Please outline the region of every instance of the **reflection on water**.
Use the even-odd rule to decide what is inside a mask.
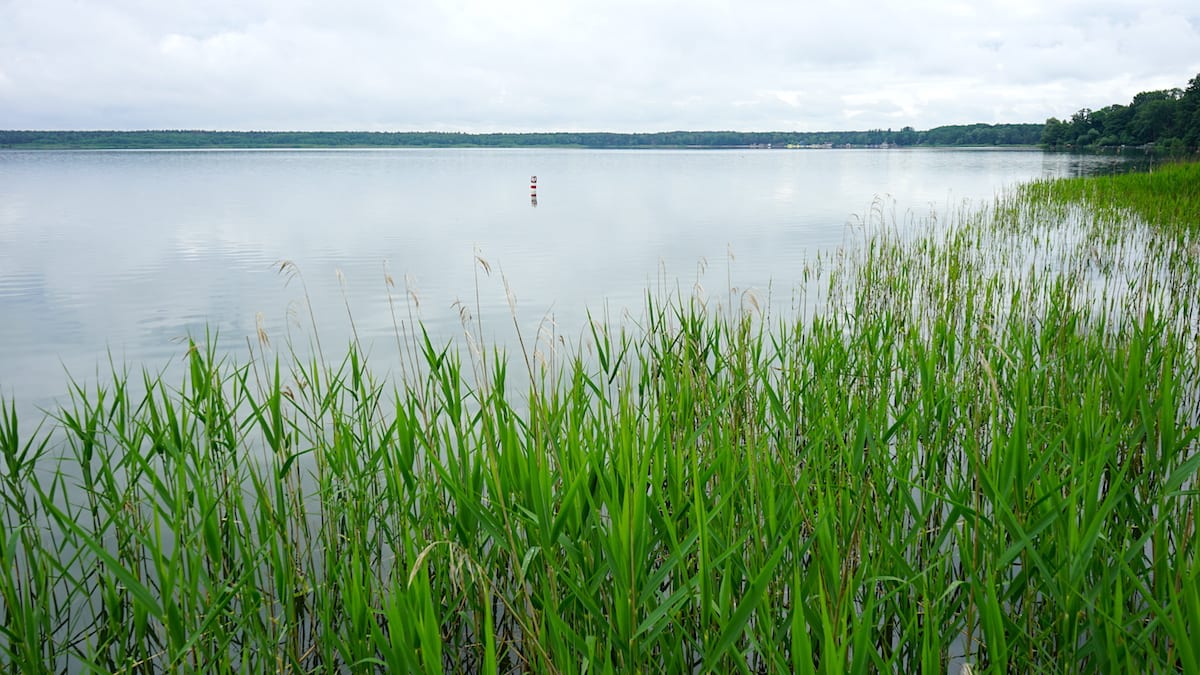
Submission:
[[[259,311],[276,347],[305,332],[310,302],[327,348],[350,337],[349,310],[358,334],[385,362],[394,346],[393,306],[418,314],[438,341],[460,334],[464,307],[483,324],[485,338],[504,344],[512,330],[506,279],[527,335],[550,323],[574,341],[590,310],[596,315],[640,308],[646,289],[700,288],[720,299],[733,287],[786,302],[807,258],[840,245],[877,196],[889,195],[900,223],[992,197],[1007,186],[1030,178],[1111,171],[1124,160],[1022,151],[903,150],[705,151],[512,150],[457,150],[58,152],[0,152],[0,391],[39,403],[64,390],[63,368],[85,377],[109,359],[160,369],[182,354],[179,338],[213,328],[228,348],[244,350]],[[293,260],[303,276],[290,281],[278,272],[280,260]],[[554,198],[538,203],[538,175]],[[385,281],[389,272],[410,282],[394,289]],[[521,184],[530,175],[528,206]]]

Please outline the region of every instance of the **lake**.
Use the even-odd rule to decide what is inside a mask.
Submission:
[[[224,349],[244,353],[260,322],[275,349],[283,349],[290,329],[299,344],[308,336],[309,301],[326,351],[339,353],[354,330],[385,365],[395,352],[395,316],[405,320],[412,308],[439,342],[460,333],[462,316],[479,314],[486,339],[510,344],[513,321],[502,273],[516,302],[518,323],[528,338],[552,321],[558,334],[577,341],[588,312],[639,311],[647,291],[676,288],[720,298],[749,289],[771,306],[787,308],[805,260],[854,240],[856,228],[881,203],[885,219],[901,224],[953,212],[1031,178],[1111,172],[1121,160],[1016,150],[733,150],[399,149],[393,150],[215,151],[0,151],[0,395],[16,398],[21,407],[46,405],[66,389],[66,371],[85,380],[109,362],[161,371],[185,352],[181,339],[218,331]],[[284,260],[294,262],[300,278],[279,272]],[[535,199],[529,176],[538,175]]]

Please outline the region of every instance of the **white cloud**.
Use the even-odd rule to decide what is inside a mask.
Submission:
[[[367,1],[268,0],[189,2],[10,0],[0,3],[0,128],[103,128],[579,130],[744,129],[812,130],[913,125],[921,129],[945,123],[1040,121],[1051,115],[1066,116],[1079,108],[1124,103],[1141,90],[1184,85],[1200,70],[1200,10],[1192,2],[1080,1],[800,3],[785,1],[578,0],[559,3],[500,3],[493,0],[382,3]]]

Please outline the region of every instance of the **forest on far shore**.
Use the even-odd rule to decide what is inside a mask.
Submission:
[[[1124,146],[1153,146],[1156,151],[1172,155],[1180,155],[1200,150],[1200,73],[1183,89],[1176,88],[1143,92],[1136,95],[1129,105],[1113,104],[1098,110],[1080,109],[1067,121],[1052,117],[1047,120],[1040,141],[1043,146],[1052,149],[1096,150],[1115,149]]]
[[[164,130],[130,131],[0,131],[0,149],[139,149],[405,147],[571,147],[594,148],[742,148],[933,146],[980,146],[1037,145],[1044,127],[1038,124],[973,124],[945,126],[919,132],[910,127],[861,131],[799,132],[677,131],[646,133],[573,132],[521,133],[389,132],[325,131],[321,132]]]
[[[992,124],[946,125],[919,132],[912,127],[856,131],[800,132],[679,131],[640,133],[582,132],[510,133],[319,131],[214,131],[210,130],[68,131],[0,130],[0,149],[161,149],[467,147],[689,148],[932,147],[1040,146],[1047,149],[1077,151],[1111,151],[1129,147],[1149,149],[1161,154],[1182,155],[1200,150],[1200,73],[1186,87],[1138,93],[1128,105],[1115,104],[1096,110],[1082,108],[1067,121],[1051,117],[1043,124]]]

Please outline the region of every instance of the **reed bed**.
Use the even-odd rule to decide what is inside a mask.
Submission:
[[[779,317],[732,293],[725,306],[680,294],[651,295],[637,320],[595,319],[573,346],[533,339],[512,356],[484,345],[477,325],[464,343],[434,344],[415,321],[396,322],[401,374],[377,378],[362,347],[352,343],[340,356],[253,346],[244,360],[221,357],[212,339],[189,344],[182,378],[114,370],[100,385],[74,384],[69,400],[41,420],[20,419],[14,401],[0,401],[3,519],[0,531],[0,657],[9,671],[188,672],[919,672],[1200,672],[1200,567],[1197,556],[1200,396],[1199,168],[1193,164],[1142,175],[1034,182],[981,206],[902,226],[873,210],[859,242],[804,269],[804,283],[820,289],[812,310]]]

